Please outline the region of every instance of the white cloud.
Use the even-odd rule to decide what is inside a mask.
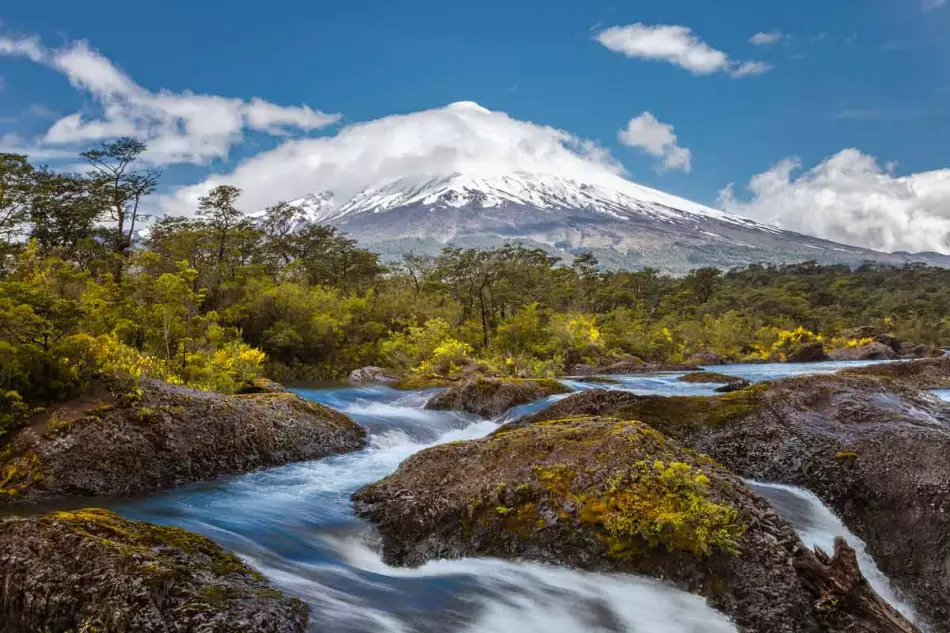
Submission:
[[[771,70],[775,67],[768,62],[756,61],[748,61],[742,63],[732,71],[732,77],[739,78],[763,74]]]
[[[37,144],[43,146],[79,148],[100,141],[123,136],[132,136],[147,142],[149,148],[144,158],[156,164],[201,163],[227,156],[231,147],[243,141],[245,132],[252,130],[274,135],[308,132],[338,122],[340,115],[320,112],[304,105],[295,107],[279,106],[257,98],[246,101],[241,99],[190,93],[154,92],[142,87],[105,57],[82,41],[57,49],[46,49],[37,38],[13,38],[0,36],[0,55],[19,56],[50,67],[64,74],[75,88],[91,96],[97,107],[97,113],[76,112],[56,120]]]
[[[249,210],[260,209],[281,199],[290,199],[330,189],[339,201],[347,200],[366,188],[401,178],[426,180],[435,177],[463,173],[474,178],[508,175],[521,171],[570,177],[580,182],[615,187],[631,186],[622,177],[623,169],[603,147],[554,128],[514,119],[502,112],[490,111],[472,102],[461,102],[438,108],[348,125],[332,136],[287,140],[277,148],[245,160],[230,174],[211,177],[199,184],[183,188],[162,200],[162,207],[169,213],[192,214],[199,197],[218,184],[232,184],[243,188],[242,207]]]
[[[950,0],[922,0],[922,11],[928,11],[940,8],[946,5]]]
[[[785,37],[782,33],[774,31],[772,32],[761,32],[757,33],[750,38],[749,42],[757,46],[771,45],[780,41]]]
[[[645,112],[630,120],[625,128],[618,133],[618,140],[626,146],[639,148],[646,153],[660,160],[663,168],[670,170],[681,170],[687,173],[691,172],[691,163],[692,155],[690,150],[678,145],[673,126],[660,122],[651,112]]]
[[[747,187],[753,196],[744,203],[735,199],[731,184],[720,193],[720,203],[725,210],[797,231],[844,243],[885,251],[933,251],[950,253],[950,168],[900,177],[893,175],[894,163],[888,163],[883,170],[874,158],[855,149],[846,149],[828,158],[810,170],[798,173],[803,168],[799,159],[785,159],[767,171],[753,177]]]
[[[677,25],[659,25],[653,26],[638,23],[630,25],[611,27],[596,34],[595,39],[610,50],[631,57],[655,61],[665,61],[685,69],[696,75],[705,75],[722,72],[738,78],[760,73],[772,68],[768,65],[756,66],[760,72],[750,72],[749,69],[761,62],[744,62],[733,60],[725,53],[712,47],[692,33],[690,28]]]

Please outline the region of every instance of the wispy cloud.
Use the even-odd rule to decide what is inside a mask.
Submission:
[[[777,43],[787,37],[778,31],[773,31],[771,32],[761,32],[757,33],[750,38],[749,42],[757,46],[764,46]]]
[[[618,133],[618,140],[625,146],[638,148],[645,153],[658,159],[663,170],[679,170],[687,173],[691,171],[692,154],[690,150],[678,145],[678,139],[674,132],[674,126],[660,122],[651,112],[644,112],[638,116],[631,119],[625,128]]]
[[[931,10],[938,9],[948,4],[948,0],[922,0],[921,6],[922,10],[926,12]]]
[[[145,158],[157,164],[200,163],[227,156],[231,147],[243,141],[245,131],[251,130],[274,135],[308,132],[337,122],[341,115],[324,113],[306,106],[281,106],[256,98],[248,100],[188,92],[152,91],[140,85],[85,41],[79,41],[57,49],[47,49],[37,37],[0,37],[0,56],[18,56],[49,67],[65,75],[75,89],[90,96],[97,107],[95,113],[76,112],[57,119],[38,142],[39,146],[76,147],[121,136],[132,136],[148,142],[149,148]],[[33,105],[33,115],[50,114]]]
[[[725,52],[715,49],[694,34],[690,28],[677,25],[649,25],[637,23],[631,25],[611,27],[596,34],[595,39],[608,49],[632,58],[667,62],[687,70],[696,75],[707,75],[717,73],[726,73],[736,79],[766,72],[773,67],[765,63],[733,60]]]
[[[59,117],[59,113],[52,109],[40,103],[33,103],[27,109],[27,114],[33,117],[41,119],[55,119]]]

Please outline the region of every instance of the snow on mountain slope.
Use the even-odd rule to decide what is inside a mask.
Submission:
[[[867,259],[900,263],[916,256],[883,254],[794,233],[698,204],[630,181],[624,168],[603,147],[559,129],[517,119],[466,101],[438,108],[347,125],[335,135],[290,141],[241,163],[231,174],[179,190],[165,201],[166,209],[192,210],[211,185],[227,182],[242,187],[245,203],[260,208],[273,203],[278,195],[303,196],[293,202],[304,218],[332,224],[388,258],[409,251],[435,253],[445,246],[492,247],[515,240],[557,254],[567,260],[580,251],[591,251],[606,265],[617,267],[655,266],[677,272],[704,265],[728,267],[757,262],[792,262],[816,259],[825,263],[859,263]]]

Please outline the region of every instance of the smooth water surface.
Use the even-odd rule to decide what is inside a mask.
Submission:
[[[127,517],[179,526],[204,534],[242,557],[286,591],[305,599],[312,607],[312,631],[420,633],[438,632],[531,633],[609,632],[646,633],[716,633],[736,630],[727,620],[696,597],[651,580],[631,576],[592,574],[554,567],[486,559],[432,562],[416,570],[388,568],[366,542],[367,526],[352,515],[349,497],[357,488],[384,477],[415,452],[438,443],[486,436],[503,422],[540,409],[565,396],[557,396],[520,408],[493,422],[465,414],[425,411],[424,404],[436,390],[405,392],[378,386],[296,390],[299,394],[343,412],[370,429],[370,446],[360,452],[233,477],[109,505]],[[809,543],[830,547],[834,537],[841,534],[857,547],[859,543],[816,498],[803,490],[754,484],[761,493],[773,499],[781,511],[787,514]],[[678,383],[675,374],[619,378],[624,382],[607,387],[661,395],[712,394],[715,386]],[[797,374],[834,372],[847,364],[825,363],[805,365],[742,365],[714,368],[725,373],[756,381]],[[866,555],[862,560],[866,572],[882,593],[891,589]],[[578,389],[597,385],[567,383]]]

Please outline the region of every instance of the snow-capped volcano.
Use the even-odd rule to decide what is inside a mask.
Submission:
[[[511,240],[546,249],[569,259],[574,252],[591,251],[605,264],[613,266],[651,266],[675,272],[707,265],[726,267],[762,262],[785,263],[810,260],[853,264],[871,260],[895,263],[932,258],[878,253],[794,233],[691,202],[610,174],[596,182],[584,182],[562,175],[517,172],[469,174],[457,173],[441,176],[400,178],[364,190],[342,201],[329,192],[308,195],[292,202],[310,220],[329,223],[359,239],[365,245],[390,257],[409,251],[435,253],[446,245],[492,247]]]
[[[293,140],[242,163],[225,181],[242,187],[245,204],[261,209],[283,197],[303,196],[293,202],[308,219],[332,224],[387,257],[410,251],[436,253],[447,245],[491,248],[511,240],[546,249],[569,260],[573,253],[591,250],[606,266],[653,266],[677,272],[704,265],[728,267],[755,262],[790,262],[812,260],[853,264],[866,260],[907,261],[910,256],[879,253],[785,231],[636,184],[621,165],[603,147],[559,129],[517,119],[468,101],[437,108],[348,125],[333,136]],[[192,209],[210,183],[182,189],[167,201],[170,207]]]

